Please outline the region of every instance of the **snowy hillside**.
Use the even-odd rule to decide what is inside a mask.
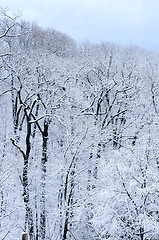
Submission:
[[[108,43],[94,45],[87,43],[79,45],[70,37],[54,30],[44,30],[34,24],[24,21],[20,21],[18,17],[10,18],[4,13],[1,18],[0,25],[0,156],[0,239],[10,240],[15,239],[21,239],[22,232],[27,232],[29,240],[96,240],[100,239],[117,240],[121,239],[144,240],[156,239],[159,235],[159,55],[133,46],[125,48]]]

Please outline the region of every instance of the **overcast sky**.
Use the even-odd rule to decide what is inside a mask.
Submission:
[[[154,50],[159,52],[159,0],[0,0],[0,7],[8,7],[12,10],[22,10],[22,18],[28,20],[36,22],[41,26],[46,28],[50,27],[68,34],[74,38],[75,40],[80,42],[87,40],[94,43],[98,43],[107,41],[124,45],[134,44],[150,50]]]

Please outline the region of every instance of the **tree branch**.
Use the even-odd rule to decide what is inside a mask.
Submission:
[[[11,141],[14,146],[20,151],[23,156],[24,160],[26,156],[24,152],[20,147],[21,146],[19,146],[15,143],[15,139],[11,138],[10,139]]]

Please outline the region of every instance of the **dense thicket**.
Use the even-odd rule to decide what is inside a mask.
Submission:
[[[159,137],[159,72],[159,55],[133,46],[129,47],[122,47],[107,43],[94,45],[86,43],[79,46],[71,37],[51,29],[44,30],[34,24],[19,20],[17,16],[11,17],[3,10],[0,26],[0,156],[0,239],[20,239],[22,231],[28,232],[29,240],[69,240],[73,239],[84,240],[107,239],[112,240],[123,239],[144,240],[157,239],[159,234]]]

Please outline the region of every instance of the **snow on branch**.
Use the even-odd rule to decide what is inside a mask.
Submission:
[[[49,116],[53,117],[53,115],[51,114],[47,114],[43,115],[37,119],[36,118],[33,120],[28,122],[30,123],[33,124],[31,123],[36,123],[40,120],[44,118]],[[33,116],[32,113],[31,115]]]
[[[127,109],[124,110],[116,114],[107,122],[106,126],[108,126],[114,118],[120,115],[121,114],[125,113],[127,110]]]
[[[0,94],[0,98],[1,97],[7,93],[11,91],[11,89],[7,90]]]
[[[11,56],[13,54],[11,53],[3,53],[5,54],[0,54],[0,57]]]
[[[24,159],[26,156],[24,152],[20,147],[21,146],[19,146],[15,143],[15,139],[11,138],[10,139],[11,141],[14,146],[20,151],[23,156]]]
[[[8,27],[2,35],[0,35],[0,39],[5,37],[9,37],[9,36],[7,35],[8,33],[15,26],[15,23]],[[13,35],[13,36],[15,36]],[[11,37],[11,36],[10,37]]]
[[[12,16],[8,14],[9,8],[8,7],[6,8],[2,8],[1,6],[0,10],[0,14],[5,17],[15,22],[17,21],[17,20],[21,15],[21,11],[16,11],[16,12],[12,18]]]
[[[3,240],[7,237],[10,232],[9,230],[2,239]]]
[[[136,212],[138,215],[138,208],[136,203],[135,202],[133,198],[129,192],[126,186],[126,184],[124,179],[118,167],[119,166],[116,166],[118,173],[122,181],[122,185],[125,191],[125,193],[126,193],[128,197],[131,201],[134,206]]]

